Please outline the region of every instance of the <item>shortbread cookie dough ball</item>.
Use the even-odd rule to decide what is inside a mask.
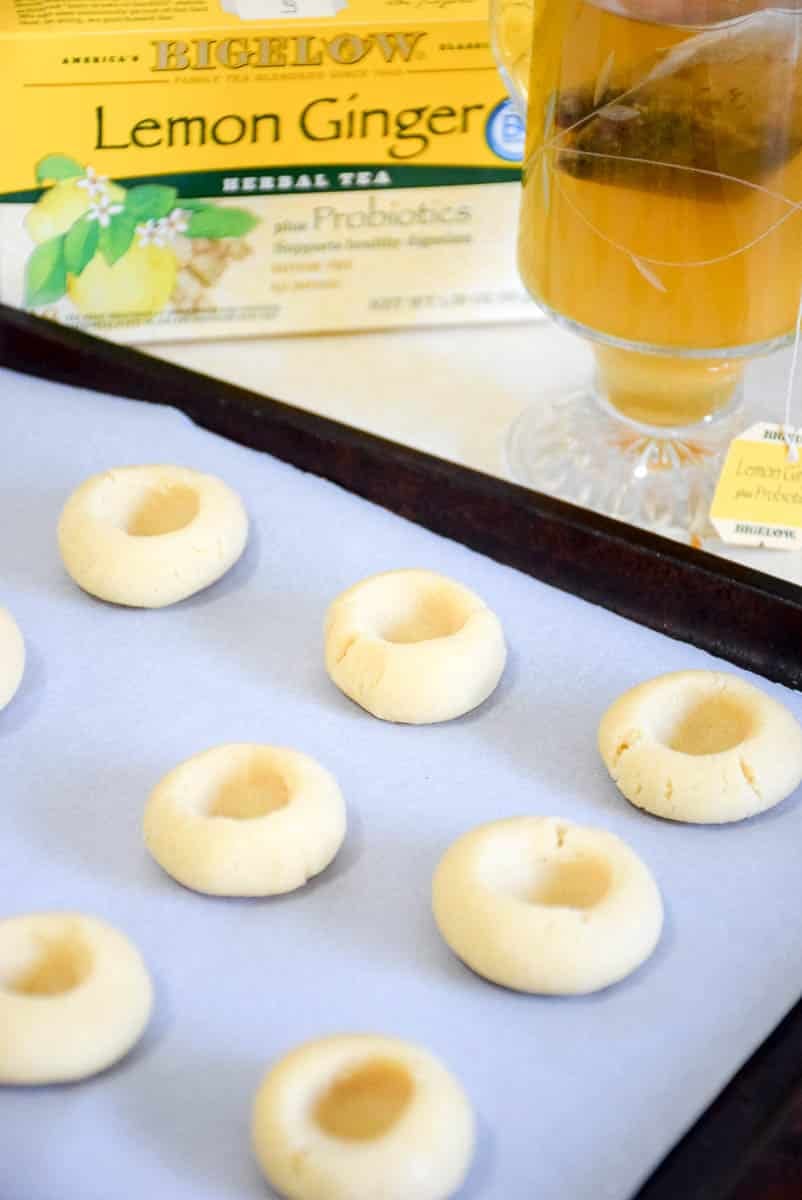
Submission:
[[[285,1056],[267,1073],[256,1096],[252,1116],[252,1141],[255,1154],[269,1183],[290,1200],[446,1200],[459,1188],[467,1174],[474,1148],[474,1120],[470,1104],[458,1082],[434,1056],[418,1046],[394,1038],[368,1035],[343,1035],[308,1042]]]
[[[434,874],[432,900],[435,920],[446,943],[472,970],[495,983],[524,992],[559,995],[590,993],[606,987],[630,974],[651,955],[659,939],[664,915],[659,890],[648,868],[622,840],[609,833],[552,818],[518,817],[485,824],[460,837],[445,853]]]
[[[22,635],[14,619],[6,609],[0,607],[0,711],[4,708],[16,694],[24,672],[25,660],[25,648]]]
[[[325,658],[328,675],[343,692],[371,714],[387,721],[415,724],[435,723],[458,717],[480,705],[495,689],[503,671],[507,654],[500,621],[475,593],[438,573],[421,570],[399,570],[367,578],[340,595],[328,609],[325,628]]]
[[[99,1072],[122,1058],[136,1043],[146,1027],[152,1007],[152,988],[149,974],[138,951],[124,935],[101,920],[78,913],[50,912],[0,919],[0,1084],[46,1084],[79,1080]]]
[[[333,776],[312,758],[293,750],[253,744],[228,744],[200,753],[171,770],[151,793],[144,815],[144,837],[147,848],[162,868],[186,887],[209,894],[232,896],[264,896],[294,891],[328,866],[341,846],[346,832],[346,811],[343,797]]]
[[[620,791],[633,805],[664,818],[689,823],[721,823],[737,821],[767,810],[789,796],[802,780],[802,728],[785,706],[736,676],[702,669],[665,674],[626,691],[606,712],[600,724],[598,741],[602,759]]]
[[[59,546],[66,571],[83,590],[105,601],[136,607],[157,608],[176,603],[216,582],[240,558],[247,541],[248,519],[239,496],[218,478],[179,466],[147,465],[113,469],[89,478],[73,492],[62,511],[58,531]]]

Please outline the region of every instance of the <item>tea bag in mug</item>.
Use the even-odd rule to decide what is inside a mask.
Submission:
[[[627,78],[618,78],[612,63],[609,81],[561,94],[557,108],[559,168],[570,174],[603,182],[623,183],[621,167],[626,163],[627,186],[653,189],[665,186],[658,167],[688,171],[683,185],[700,195],[715,177],[761,184],[802,149],[802,13],[765,10],[704,32],[687,31],[690,36],[665,50],[654,60],[629,70]]]

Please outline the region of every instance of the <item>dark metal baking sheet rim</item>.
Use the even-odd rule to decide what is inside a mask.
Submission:
[[[802,689],[802,588],[528,490],[138,352],[0,305],[0,365],[42,378],[178,408],[203,427],[327,479],[406,518],[550,584],[793,688]],[[636,1200],[768,1200],[769,1188],[780,1180],[771,1197],[802,1197],[802,1136],[799,1110],[802,1081],[802,1000],[644,1184]],[[782,1190],[791,1172],[790,1190]]]

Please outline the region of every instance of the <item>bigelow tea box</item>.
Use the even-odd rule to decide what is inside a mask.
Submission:
[[[484,0],[103,0],[0,0],[0,93],[6,130],[0,164],[1,297],[7,302],[124,341],[353,329],[410,324],[523,318],[534,314],[517,277],[514,254],[522,131],[492,62]]]

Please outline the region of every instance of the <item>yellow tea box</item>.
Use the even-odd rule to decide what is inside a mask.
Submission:
[[[496,72],[489,48],[486,2],[473,0],[0,0],[0,89],[7,130],[0,167],[0,295],[5,302],[127,342],[355,329],[409,324],[525,318],[534,312],[517,278],[514,250],[523,131]]]

